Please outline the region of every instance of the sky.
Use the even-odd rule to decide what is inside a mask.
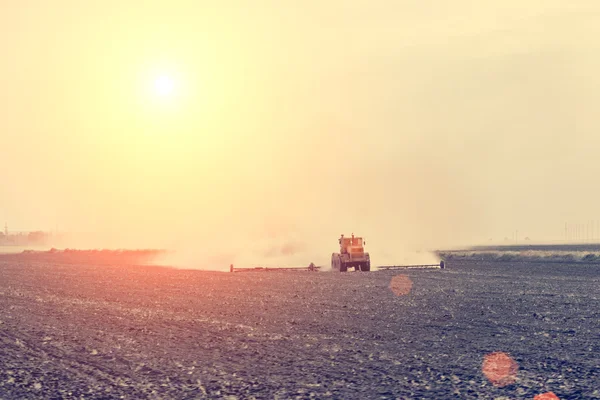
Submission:
[[[3,169],[0,191],[0,215],[13,230],[52,230],[73,232],[71,247],[177,249],[187,264],[328,263],[340,234],[364,236],[373,260],[389,262],[411,251],[502,241],[515,233],[538,241],[561,240],[565,224],[600,220],[597,203],[600,137],[595,112],[600,105],[600,3],[591,0],[417,1],[181,1],[51,1],[8,2],[0,14],[0,159]],[[170,93],[161,95],[154,84],[167,80]]]

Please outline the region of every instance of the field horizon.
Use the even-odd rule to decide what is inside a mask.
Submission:
[[[579,263],[600,263],[600,243],[577,243],[545,244],[541,243],[522,245],[501,245],[487,246],[479,245],[459,247],[452,249],[411,252],[408,258],[400,254],[390,262],[389,258],[380,263],[376,254],[372,256],[374,270],[378,265],[401,265],[438,263],[443,260],[447,263],[455,261],[520,262]],[[313,261],[307,257],[306,262],[297,262],[283,257],[279,264],[272,261],[263,263],[259,257],[253,262],[240,265],[232,262],[223,262],[218,265],[205,267],[194,266],[193,262],[187,261],[187,265],[178,265],[177,251],[165,249],[92,249],[56,248],[23,246],[11,248],[0,247],[0,257],[35,257],[49,261],[76,262],[80,261],[87,262],[110,263],[121,262],[131,264],[143,264],[154,265],[184,269],[195,269],[217,271],[229,271],[229,265],[233,264],[237,267],[255,267],[264,266],[272,268],[281,267],[306,267]],[[325,270],[330,268],[329,264],[315,264]]]

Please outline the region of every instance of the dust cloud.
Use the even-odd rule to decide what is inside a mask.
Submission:
[[[59,0],[37,12],[16,2],[3,11],[0,22],[8,34],[0,35],[0,47],[7,56],[0,67],[3,182],[0,193],[0,215],[13,231],[40,230],[60,231],[51,246],[83,248],[160,248],[174,251],[166,262],[183,267],[225,269],[229,266],[285,266],[328,265],[340,234],[364,236],[373,265],[438,262],[431,250],[471,244],[499,244],[516,233],[536,241],[560,241],[565,222],[600,220],[593,183],[600,170],[596,150],[600,144],[596,111],[600,103],[600,41],[600,5],[591,1],[508,1],[474,4],[465,0],[435,7],[414,1],[305,2],[264,2],[252,7],[203,6],[176,0],[165,10],[160,4],[146,5],[147,13],[139,15],[136,1],[126,6],[112,0],[88,8]],[[166,106],[148,98],[142,87],[147,71],[174,66],[183,93]]]

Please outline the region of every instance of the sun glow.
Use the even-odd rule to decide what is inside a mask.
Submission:
[[[171,76],[167,75],[160,75],[155,78],[153,85],[153,90],[155,95],[162,98],[169,97],[173,96],[176,88],[175,81]]]
[[[160,66],[160,65],[148,70],[140,76],[141,92],[141,96],[140,101],[151,115],[148,120],[156,124],[156,117],[164,118],[166,114],[172,116],[178,115],[180,119],[185,108],[190,105],[189,100],[190,84],[189,79],[185,79],[180,69],[173,66]]]

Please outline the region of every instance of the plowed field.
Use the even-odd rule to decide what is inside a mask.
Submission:
[[[450,262],[445,270],[418,270],[361,273],[305,272],[265,272],[237,273],[182,270],[154,267],[42,261],[25,256],[0,258],[0,399],[54,398],[167,398],[176,399],[217,398],[241,399],[258,398],[407,399],[532,399],[536,395],[551,391],[561,399],[600,399],[600,266],[567,264]],[[518,367],[513,377],[496,384],[481,370],[485,356],[495,352],[505,353]]]

